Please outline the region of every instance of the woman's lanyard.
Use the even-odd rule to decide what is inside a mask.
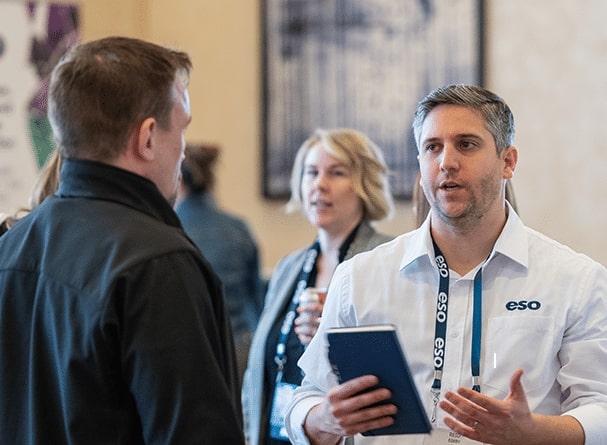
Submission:
[[[315,284],[310,282],[316,266],[316,262],[320,251],[320,243],[317,239],[312,246],[307,250],[306,256],[289,308],[282,324],[276,348],[276,354],[274,360],[278,368],[276,382],[282,381],[282,373],[287,360],[286,353],[286,347],[289,335],[296,317],[300,294],[304,291],[306,287],[312,286]],[[339,253],[338,262],[341,263],[345,258],[351,245],[355,238],[361,223],[355,227],[339,248]]]
[[[433,406],[431,418],[433,424],[436,420],[436,410],[440,398],[445,354],[449,288],[449,269],[445,259],[437,244],[433,241],[436,262],[439,272],[439,288],[437,298],[437,306],[435,324],[435,335],[433,349],[434,380],[431,389],[433,396]],[[482,265],[474,277],[473,310],[473,318],[471,356],[472,390],[480,392],[480,359],[482,316]]]
[[[315,267],[317,258],[320,251],[320,244],[318,239],[307,251],[305,260],[294,292],[286,315],[282,324],[276,348],[276,354],[274,360],[278,367],[277,382],[282,381],[282,373],[287,360],[286,355],[286,346],[290,332],[297,314],[297,310],[300,294],[312,283],[309,283],[312,273]]]

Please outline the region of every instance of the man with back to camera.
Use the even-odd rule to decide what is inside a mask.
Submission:
[[[67,54],[53,71],[49,92],[49,118],[64,160],[57,194],[47,199],[0,239],[0,443],[61,444],[243,444],[242,417],[233,343],[219,281],[192,242],[185,235],[171,206],[177,189],[184,149],[184,133],[191,119],[187,87],[191,65],[189,55],[137,39],[110,37],[82,44]]]
[[[512,177],[519,155],[513,144],[514,119],[505,101],[483,88],[453,84],[433,91],[419,103],[413,125],[418,151],[422,187],[432,209],[422,226],[368,252],[362,253],[338,267],[330,285],[319,331],[298,363],[306,375],[286,414],[290,437],[294,444],[339,444],[346,436],[355,436],[355,444],[509,444],[592,445],[607,444],[607,382],[604,373],[607,368],[607,270],[602,265],[525,226],[505,199],[505,181]],[[391,394],[384,387],[361,393],[379,383],[375,376],[363,376],[338,385],[327,358],[325,331],[330,327],[376,324],[395,323],[419,393],[433,426],[432,434],[364,437],[360,433],[392,424],[397,407],[385,402]],[[439,265],[446,264],[446,274],[439,274]],[[447,307],[439,314],[439,302]]]

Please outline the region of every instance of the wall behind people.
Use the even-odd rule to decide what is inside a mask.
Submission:
[[[527,224],[607,264],[607,238],[602,234],[607,222],[607,213],[601,208],[607,188],[607,176],[603,171],[607,161],[607,150],[601,134],[604,117],[604,101],[607,96],[607,32],[601,21],[607,14],[607,2],[596,0],[577,2],[566,0],[507,1],[485,0],[487,36],[485,46],[485,85],[506,98],[517,117],[516,144],[523,160],[514,177],[518,207]],[[87,40],[113,34],[122,34],[150,39],[156,42],[176,46],[190,53],[195,65],[190,86],[193,119],[187,138],[218,141],[225,149],[219,177],[217,199],[222,207],[246,216],[258,238],[265,268],[270,270],[284,254],[303,244],[314,235],[303,216],[284,214],[284,202],[267,201],[261,195],[261,91],[260,0],[176,0],[168,3],[148,0],[81,0],[83,38]],[[410,203],[400,203],[395,218],[378,225],[383,232],[395,234],[414,227]],[[409,125],[410,119],[404,119],[403,125]]]

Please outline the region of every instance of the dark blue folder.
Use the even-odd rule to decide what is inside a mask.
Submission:
[[[332,328],[327,329],[327,337],[329,344],[329,359],[340,383],[364,375],[376,375],[379,379],[379,387],[388,388],[392,393],[392,397],[389,402],[395,404],[398,408],[394,424],[387,427],[368,431],[362,434],[367,436],[406,434],[418,434],[429,433],[432,427],[420,398],[398,339],[395,326],[387,324],[380,325]]]

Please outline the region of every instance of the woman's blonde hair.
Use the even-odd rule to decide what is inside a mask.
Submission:
[[[30,210],[40,205],[45,198],[56,193],[59,187],[60,172],[62,164],[62,157],[58,149],[55,149],[48,157],[44,165],[40,171],[38,177],[28,201],[28,205]]]
[[[58,190],[59,184],[60,172],[62,164],[62,156],[56,148],[48,157],[45,163],[38,174],[37,179],[29,198],[27,207],[22,207],[13,214],[4,214],[0,215],[0,234],[9,229],[18,221],[32,210],[41,204],[44,199],[53,194]]]
[[[356,130],[345,128],[337,128],[335,129],[317,129],[299,148],[295,158],[290,181],[291,189],[291,197],[287,205],[287,211],[291,212],[302,209],[302,203],[301,186],[303,177],[305,158],[312,147],[318,144],[329,154],[344,164],[350,172],[355,192],[362,200],[364,209],[363,220],[380,220],[392,216],[394,209],[394,204],[389,182],[389,171],[380,148],[364,134]]]

